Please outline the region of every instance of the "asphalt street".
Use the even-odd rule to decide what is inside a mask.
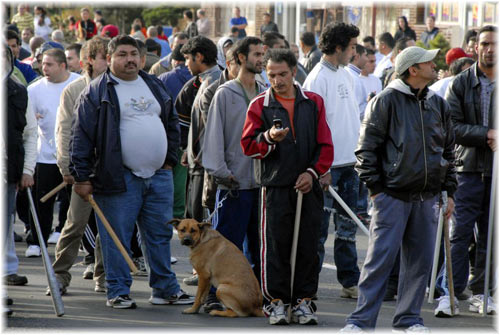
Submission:
[[[59,318],[55,315],[51,298],[45,295],[47,280],[41,258],[27,258],[23,255],[27,247],[24,241],[15,244],[20,263],[19,274],[28,276],[28,284],[24,286],[6,286],[9,295],[14,301],[12,309],[15,313],[4,322],[4,331],[20,333],[48,331],[52,333],[57,332],[134,331],[160,331],[183,332],[187,330],[194,331],[243,331],[247,332],[264,331],[321,331],[336,332],[343,327],[345,318],[356,307],[356,301],[340,298],[340,285],[336,278],[336,271],[333,260],[334,227],[330,224],[330,233],[326,247],[327,253],[324,266],[320,275],[318,310],[319,326],[304,326],[296,325],[276,327],[270,326],[265,318],[220,318],[201,313],[197,315],[185,315],[180,312],[187,306],[154,306],[149,304],[150,290],[147,277],[135,277],[131,290],[131,297],[136,300],[138,308],[133,310],[119,310],[106,307],[105,293],[94,293],[94,281],[81,278],[85,266],[78,262],[71,270],[73,278],[67,294],[63,296],[65,315]],[[425,300],[422,310],[422,316],[426,325],[434,332],[440,331],[473,333],[496,332],[496,317],[484,317],[468,311],[468,302],[460,301],[460,316],[445,319],[433,317],[436,304],[428,304]],[[172,254],[179,260],[173,267],[182,288],[194,295],[197,287],[182,285],[182,280],[192,274],[188,256],[188,248],[180,245],[176,234],[172,241]],[[379,315],[377,329],[381,331],[389,331],[396,302],[384,302]],[[358,229],[357,243],[360,268],[366,255],[367,237]],[[16,222],[14,230],[24,237],[22,222]],[[49,254],[53,257],[55,245],[49,245]],[[77,262],[82,261],[83,252]]]

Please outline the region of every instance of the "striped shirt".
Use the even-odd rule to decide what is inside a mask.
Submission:
[[[34,19],[31,13],[26,13],[22,16],[18,13],[13,16],[13,17],[11,21],[12,23],[16,23],[16,25],[18,28],[21,34],[23,29],[28,28],[34,29]]]

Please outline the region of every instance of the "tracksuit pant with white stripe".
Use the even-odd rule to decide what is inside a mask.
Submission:
[[[300,226],[298,240],[294,281],[293,296],[291,296],[291,265],[290,258],[292,246],[297,198],[297,193],[293,186],[281,187],[261,187],[260,208],[261,276],[260,280],[262,291],[266,304],[275,299],[281,299],[284,304],[296,304],[298,299],[307,298],[312,298],[317,291],[319,274],[317,270],[319,265],[319,257],[317,251],[321,221],[323,213],[323,194],[318,182],[314,180],[312,190],[303,195]]]

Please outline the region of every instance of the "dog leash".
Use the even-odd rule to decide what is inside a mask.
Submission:
[[[209,215],[207,219],[203,220],[205,222],[211,223],[211,220],[219,208],[221,208],[223,203],[228,197],[228,196],[235,197],[237,196],[237,194],[235,195],[232,194],[233,190],[229,190],[223,198],[218,202],[216,207],[213,212]]]

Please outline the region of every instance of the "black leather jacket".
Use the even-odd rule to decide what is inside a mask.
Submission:
[[[488,124],[488,127],[483,126],[480,97],[481,87],[479,76],[481,73],[476,62],[475,64],[455,77],[448,88],[445,97],[450,107],[451,116],[455,132],[456,142],[456,166],[458,172],[472,172],[481,173],[485,176],[491,177],[492,173],[492,151],[487,144],[487,133],[489,129],[494,128],[495,92],[491,95]]]
[[[440,97],[429,91],[419,101],[408,85],[400,79],[396,79],[385,89],[369,102],[361,128],[358,146],[355,152],[357,159],[355,167],[362,181],[366,183],[371,195],[384,192],[396,198],[406,201],[425,200],[444,190],[448,191],[448,196],[452,197],[457,187],[456,175],[454,165],[454,135],[447,103]]]

